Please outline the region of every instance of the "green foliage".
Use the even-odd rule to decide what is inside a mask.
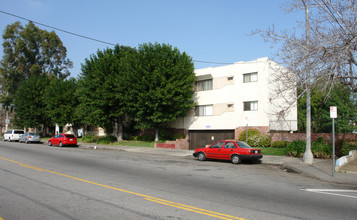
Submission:
[[[109,136],[102,137],[98,137],[96,141],[97,144],[109,144],[117,141],[117,138],[111,135],[107,135]]]
[[[270,155],[279,156],[283,156],[287,155],[287,149],[285,148],[280,148],[264,147],[260,147],[261,150],[263,155]]]
[[[260,132],[258,130],[254,129],[248,129],[248,139],[249,141],[249,137],[253,136],[260,135]],[[239,136],[239,140],[242,141],[246,141],[246,131],[242,132],[241,132]]]
[[[344,143],[342,146],[341,152],[342,150],[342,155],[349,155],[349,152],[353,150],[357,150],[357,143]]]
[[[333,148],[332,150],[332,145],[328,144],[328,142],[324,140],[322,139],[324,138],[320,138],[316,141],[312,142],[311,147],[312,152],[315,158],[325,159],[330,158],[332,158],[332,154]]]
[[[302,157],[305,151],[306,147],[306,143],[303,141],[299,140],[295,140],[295,141],[288,143],[286,148],[287,150],[287,155],[295,157]]]
[[[189,110],[193,108],[194,104],[192,100],[194,90],[193,86],[195,81],[194,66],[191,58],[185,53],[181,53],[178,49],[166,44],[149,44],[139,45],[138,54],[138,59],[134,70],[125,82],[129,90],[127,111],[136,123],[136,128],[144,129],[165,127],[165,126],[179,117],[185,116]]]
[[[59,126],[63,126],[67,124],[67,123],[76,124],[75,115],[75,110],[78,105],[78,99],[75,94],[77,84],[75,78],[70,78],[72,79],[66,80],[54,79],[50,82],[45,91],[44,96],[44,100],[46,104],[46,113],[48,117],[52,119],[52,124],[58,124]]]
[[[24,81],[34,76],[65,79],[70,73],[67,69],[72,68],[72,62],[66,58],[66,49],[55,32],[50,32],[40,29],[30,22],[24,27],[18,22],[15,23],[6,27],[3,36],[4,41],[3,42],[4,54],[2,59],[0,62],[1,84],[11,100],[19,87]]]
[[[286,147],[289,142],[287,141],[277,141],[273,142],[271,147],[274,148],[286,148]]]
[[[255,135],[248,138],[248,144],[253,147],[270,147],[271,145],[271,140],[269,135],[268,135],[258,134],[260,135]]]
[[[86,135],[81,138],[81,142],[86,143],[95,143],[98,139],[98,137],[93,135]]]
[[[258,130],[254,129],[248,129],[248,143],[246,143],[252,147],[270,147],[271,145],[271,140],[269,135],[265,135],[261,134],[260,133]],[[239,136],[239,140],[242,141],[246,141],[246,132],[241,132]]]
[[[32,127],[32,128],[40,126],[42,124],[47,125],[49,120],[46,116],[45,107],[43,96],[45,89],[48,83],[48,79],[46,77],[34,76],[23,82],[17,90],[14,102],[15,106],[16,116],[15,125],[19,126],[28,127],[26,128]]]
[[[139,136],[132,136],[131,135],[130,140],[141,141],[149,142],[154,141],[155,137],[154,136],[146,135],[143,135]]]
[[[92,125],[98,125],[105,128],[107,132],[113,130],[113,126],[122,122],[124,113],[124,99],[126,95],[126,91],[118,88],[119,86],[117,82],[125,81],[124,74],[125,71],[120,67],[121,63],[126,56],[128,51],[133,50],[128,47],[115,46],[115,49],[105,49],[103,52],[98,50],[96,54],[85,60],[85,62],[82,66],[82,72],[79,79],[77,91],[76,93],[80,102],[77,112],[79,116],[83,118],[85,123]]]
[[[343,133],[350,132],[354,130],[353,124],[357,122],[357,102],[353,97],[353,93],[349,90],[347,86],[337,84],[331,92],[330,96],[328,97],[323,93],[321,92],[320,88],[316,87],[311,91],[311,127],[313,132],[318,133],[326,133],[331,132],[332,126],[332,121],[330,117],[330,106],[338,106],[338,117],[335,121],[335,130],[339,133]],[[299,99],[298,104],[298,123],[300,131],[304,131],[306,122],[306,96],[304,95]]]
[[[319,158],[324,159],[333,157],[332,156],[332,146],[322,139],[317,140],[311,143],[311,150],[315,158]],[[290,156],[299,157],[299,158],[303,157],[303,155],[306,149],[306,141],[296,140],[292,142],[287,144],[287,154]]]

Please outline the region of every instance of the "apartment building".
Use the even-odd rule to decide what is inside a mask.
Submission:
[[[293,74],[281,66],[267,58],[262,58],[247,62],[239,62],[229,65],[194,70],[197,78],[194,100],[197,105],[186,117],[176,120],[171,126],[178,129],[183,129],[188,133],[190,149],[202,147],[222,139],[237,139],[239,134],[249,128],[254,128],[265,134],[274,131],[282,131],[291,132],[297,130],[297,125],[296,82],[296,78]]]

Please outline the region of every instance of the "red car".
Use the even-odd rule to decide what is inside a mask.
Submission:
[[[77,145],[77,141],[76,137],[72,134],[63,134],[61,133],[54,136],[48,140],[48,144],[49,146],[56,145],[60,145],[58,146],[63,147],[65,145],[71,145],[75,146]]]
[[[204,148],[199,148],[194,151],[193,156],[198,158],[198,160],[203,161],[207,159],[231,160],[232,164],[239,164],[243,160],[260,160],[263,156],[260,149],[251,148],[249,145],[244,142],[240,141],[228,140],[222,140],[215,143],[208,147]]]

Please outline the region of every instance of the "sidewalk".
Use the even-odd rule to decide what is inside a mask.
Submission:
[[[262,159],[262,165],[272,165],[280,167],[288,172],[292,172],[300,174],[308,177],[317,179],[323,181],[335,183],[344,184],[357,188],[357,161],[354,161],[341,168],[339,173],[334,172],[334,176],[332,176],[332,159],[322,160],[324,159],[314,159],[314,161],[311,165],[303,163],[301,159],[292,157],[264,155]],[[159,148],[133,147],[129,146],[113,145],[100,145],[93,143],[79,143],[79,148],[101,150],[114,150],[130,152],[151,154],[156,155],[162,155],[182,157],[193,157],[192,155],[194,151],[192,150],[179,150]]]

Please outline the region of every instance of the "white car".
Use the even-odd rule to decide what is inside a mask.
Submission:
[[[23,132],[25,131],[21,130],[12,129],[7,131],[6,132],[4,135],[4,141],[10,141],[8,142],[15,141],[19,141],[20,137],[25,133]]]

